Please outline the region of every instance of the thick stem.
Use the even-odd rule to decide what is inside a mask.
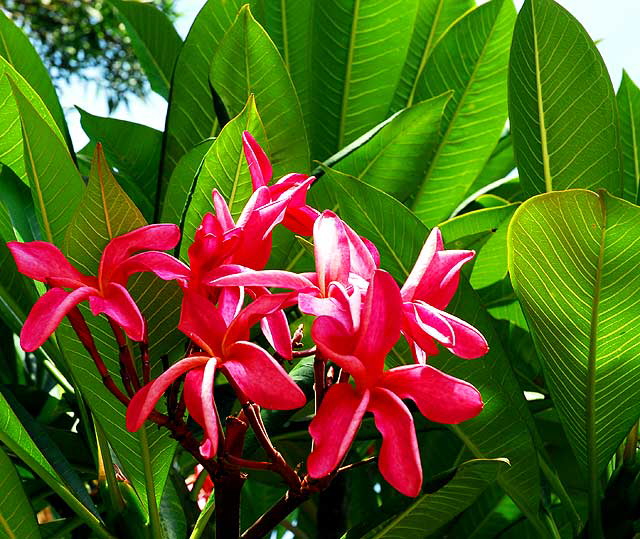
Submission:
[[[311,496],[311,491],[307,490],[296,492],[289,490],[279,501],[266,512],[251,526],[241,535],[241,539],[260,539],[267,536],[271,530],[272,530],[292,512]]]
[[[215,511],[216,517],[216,537],[232,539],[238,539],[240,535],[240,500],[241,492],[246,476],[238,468],[232,467],[220,467],[219,471],[214,480]]]

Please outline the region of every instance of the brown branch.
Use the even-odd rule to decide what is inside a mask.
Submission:
[[[127,343],[125,334],[121,327],[116,324],[109,316],[108,319],[109,323],[119,348],[119,358],[121,366],[121,376],[126,389],[129,393],[131,395],[140,389],[140,384],[129,347]],[[133,389],[131,389],[131,382],[133,385]]]

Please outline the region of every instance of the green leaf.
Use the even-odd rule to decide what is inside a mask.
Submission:
[[[490,157],[481,172],[467,191],[467,197],[469,197],[485,188],[491,184],[506,177],[511,172],[516,168],[512,137],[509,131],[497,143]]]
[[[15,84],[28,99],[32,105],[60,139],[64,143],[64,139],[56,123],[42,100],[36,92],[18,72],[0,55],[0,162],[9,167],[27,184],[28,181],[23,150],[20,114],[13,92],[11,84]]]
[[[391,107],[392,112],[410,106],[414,103],[417,86],[425,67],[427,60],[437,42],[445,33],[452,23],[475,5],[474,0],[418,0],[418,9],[410,44],[406,59]]]
[[[98,146],[93,161],[88,187],[68,231],[66,241],[66,254],[78,268],[89,274],[95,275],[103,249],[112,238],[146,224],[142,216],[114,179],[100,146]],[[128,432],[125,427],[125,408],[105,387],[97,370],[66,321],[57,332],[75,378],[114,450],[146,509],[147,504],[139,435]],[[147,321],[153,372],[157,375],[160,370],[160,356],[175,347],[181,340],[176,330],[180,302],[179,291],[173,283],[165,283],[146,275],[138,275],[130,284],[129,289]],[[159,502],[172,459],[175,443],[167,436],[169,432],[150,425],[146,427],[151,451],[156,493]],[[106,365],[114,380],[119,380],[118,348],[105,319],[92,317],[87,309],[82,310]]]
[[[483,288],[499,282],[507,276],[507,251],[506,240],[509,221],[519,204],[515,203],[483,209],[467,213],[445,222],[440,225],[443,237],[447,244],[467,236],[473,236],[474,242],[463,246],[456,245],[457,248],[473,249],[477,251],[470,279],[471,285],[477,289]],[[472,244],[480,240],[484,242],[478,247]]]
[[[11,79],[11,86],[20,114],[25,162],[35,206],[44,239],[58,245],[62,244],[65,232],[84,190],[84,184],[66,146],[26,96],[21,91],[15,82]]]
[[[640,159],[639,155],[640,143],[640,90],[624,70],[617,96],[620,124],[620,134],[623,157],[623,182],[624,188],[623,197],[632,202],[640,201],[639,193],[640,171]]]
[[[621,156],[615,95],[604,62],[593,41],[577,20],[553,0],[527,0],[519,14],[515,30],[509,69],[509,110],[516,160],[523,189],[528,196],[548,191],[575,188],[605,188],[618,195],[622,190]]]
[[[170,20],[162,11],[152,4],[135,1],[110,0],[119,13],[131,39],[131,44],[138,59],[149,80],[152,90],[168,99],[173,69],[179,52],[182,45],[182,41]]]
[[[316,3],[312,52],[313,66],[312,99],[312,124],[308,126],[312,145],[312,157],[322,161],[388,117],[389,107],[399,81],[411,39],[411,32],[417,12],[417,4],[412,0],[328,0]]]
[[[496,480],[500,473],[508,468],[509,462],[506,458],[470,460],[459,466],[454,476],[441,488],[434,492],[421,495],[404,507],[401,511],[363,535],[360,529],[347,534],[347,539],[354,537],[362,537],[368,539],[396,538],[401,539],[421,539],[435,532],[472,504],[485,489]],[[386,514],[384,503],[380,511]]]
[[[514,215],[509,232],[509,267],[514,288],[524,309],[544,369],[546,382],[571,446],[587,480],[594,502],[598,495],[599,478],[616,449],[640,415],[640,402],[633,397],[640,391],[639,343],[632,338],[640,315],[639,275],[637,271],[640,255],[635,247],[640,230],[640,208],[603,192],[597,194],[582,189],[541,195],[526,201]]]
[[[415,186],[416,194],[411,206],[416,215],[428,226],[432,226],[448,218],[461,201],[489,158],[503,130],[507,116],[507,69],[510,43],[515,19],[515,11],[512,0],[493,0],[470,12],[452,26],[435,47],[428,60],[416,92],[416,99],[420,100],[439,95],[451,89],[454,93],[445,110],[440,143],[430,161],[427,173],[418,178]]]
[[[182,256],[186,256],[186,251],[192,242],[195,231],[206,212],[215,212],[212,199],[212,190],[216,188],[227,202],[233,218],[237,218],[253,192],[250,173],[245,160],[242,143],[242,134],[244,130],[250,131],[260,144],[264,144],[266,139],[254,100],[251,96],[242,112],[225,126],[206,153],[203,164],[193,189],[193,194],[186,212],[182,243],[180,248]]]
[[[105,530],[97,516],[88,508],[72,494],[65,482],[61,479],[34,442],[2,394],[0,392],[0,441],[4,444],[24,462],[55,492],[90,526],[99,537],[106,539],[113,539]]]
[[[102,143],[104,152],[112,166],[118,170],[118,176],[123,188],[132,199],[148,221],[153,220],[162,144],[162,133],[147,126],[117,119],[95,116],[77,107],[80,114],[82,127],[93,143]]]
[[[428,358],[431,364],[447,373],[470,382],[481,392],[485,405],[483,412],[474,419],[452,427],[476,458],[504,456],[511,460],[512,467],[499,477],[499,483],[529,517],[536,520],[540,494],[539,474],[536,453],[531,432],[534,428],[532,419],[492,323],[477,295],[463,277],[458,293],[447,310],[480,330],[489,343],[490,351],[484,358],[472,361],[464,361],[443,350],[438,356]],[[428,229],[402,204],[385,194],[358,181],[332,171],[323,180],[331,183],[340,202],[340,215],[360,234],[372,241],[379,249],[382,268],[388,270],[401,284],[406,279],[428,234]],[[412,358],[408,355],[399,357],[389,356],[389,366],[413,362]]]
[[[213,143],[214,139],[207,139],[194,147],[182,157],[173,171],[168,183],[167,190],[160,221],[179,224],[188,203],[192,186],[200,171],[205,156]]]
[[[310,127],[312,110],[311,100],[313,67],[311,51],[313,41],[314,13],[317,3],[306,0],[281,0],[277,2],[264,2],[261,7],[264,11],[264,26],[273,42],[275,43],[294,84],[304,118],[305,125]]]
[[[451,92],[417,104],[402,111],[380,130],[370,141],[359,148],[337,164],[336,170],[354,176],[368,184],[378,188],[400,200],[406,200],[412,193],[416,177],[423,177],[426,171],[426,164],[439,139],[440,125],[444,108],[451,97]]]
[[[304,172],[310,167],[308,147],[301,109],[290,77],[276,47],[262,27],[254,19],[247,4],[241,9],[234,23],[225,35],[213,59],[211,67],[211,84],[224,103],[230,117],[240,114],[250,94],[254,96],[269,144],[265,150],[272,164],[275,178],[293,172]]]
[[[32,241],[40,238],[40,232],[30,189],[20,179],[8,166],[0,165],[0,201],[6,209],[9,221],[1,234],[5,241],[17,239],[21,241]]]
[[[197,144],[215,134],[218,128],[209,81],[210,68],[213,56],[226,31],[231,25],[244,0],[208,0],[196,17],[180,52],[175,67],[168,107],[162,173],[162,181],[159,195],[163,201],[167,183],[180,158]],[[160,214],[161,208],[157,208],[157,214]]]
[[[4,451],[0,447],[0,535],[8,538],[37,539],[41,537],[35,515],[23,488],[19,477],[12,463]]]
[[[72,148],[63,111],[58,99],[55,89],[48,72],[39,55],[25,34],[11,20],[4,12],[0,12],[0,55],[24,78],[26,82],[39,96],[50,113],[59,129],[64,135],[67,145]],[[2,71],[0,67],[0,76]]]

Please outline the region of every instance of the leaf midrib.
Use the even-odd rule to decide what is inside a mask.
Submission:
[[[632,139],[632,146],[634,162],[635,184],[635,190],[636,200],[638,196],[640,185],[640,172],[638,159],[637,136],[636,130],[634,108],[633,104],[631,100],[630,92],[627,92],[627,100],[629,108],[630,118],[630,123]]]
[[[349,91],[351,83],[353,58],[354,54],[360,6],[360,0],[355,0],[352,21],[352,25],[349,40],[349,45],[344,85],[343,89],[338,140],[338,148],[342,148],[344,145],[344,136],[346,128],[346,115],[349,99]]]
[[[53,238],[46,207],[44,201],[40,180],[36,167],[28,135],[23,128],[23,135],[24,145],[28,155],[31,166],[32,178],[34,182],[43,222],[47,239],[50,243],[53,243]]]

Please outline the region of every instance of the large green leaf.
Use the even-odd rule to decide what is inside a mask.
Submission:
[[[269,143],[267,151],[276,177],[292,172],[305,172],[309,166],[309,152],[302,114],[292,81],[276,47],[262,27],[258,24],[251,14],[249,7],[245,6],[241,9],[236,20],[223,39],[214,57],[211,67],[211,84],[224,103],[229,116],[234,117],[241,112],[250,95],[254,95]]]
[[[416,195],[410,206],[416,214],[427,226],[432,226],[448,218],[461,201],[490,156],[504,127],[507,116],[507,70],[510,44],[515,18],[515,10],[512,0],[494,0],[471,11],[450,28],[435,47],[428,60],[416,92],[416,99],[423,100],[453,89],[453,96],[445,109],[440,143],[430,160],[427,172],[416,181]]]
[[[515,290],[523,306],[544,369],[546,382],[574,453],[588,480],[592,496],[597,496],[599,477],[622,440],[640,416],[640,401],[635,397],[640,391],[640,342],[633,338],[640,315],[640,275],[637,270],[640,258],[636,245],[640,234],[640,208],[603,192],[597,194],[583,189],[540,195],[525,202],[513,217],[509,232],[509,267]]]
[[[466,462],[459,467],[453,477],[441,488],[432,493],[422,494],[396,514],[381,524],[379,524],[365,534],[360,536],[360,530],[354,530],[354,534],[347,534],[347,538],[356,537],[362,537],[368,539],[422,539],[437,531],[472,504],[485,489],[496,480],[500,473],[508,468],[509,462],[505,459],[496,459],[490,460],[480,459]],[[380,510],[385,513],[384,504]]]
[[[245,160],[242,143],[242,132],[248,130],[263,145],[266,139],[260,118],[252,96],[242,112],[225,126],[206,153],[201,169],[194,186],[192,196],[186,212],[181,249],[182,257],[186,256],[186,250],[192,242],[194,233],[206,212],[215,212],[212,199],[212,189],[217,189],[227,202],[232,215],[236,219],[253,192],[250,173]]]
[[[195,145],[215,134],[218,128],[209,81],[210,68],[214,53],[228,28],[233,21],[244,0],[208,0],[196,17],[177,59],[173,77],[167,115],[160,195],[163,200],[167,182],[180,158]],[[161,208],[157,208],[159,216]]]
[[[120,14],[131,40],[132,46],[149,80],[152,89],[165,98],[169,96],[170,83],[175,63],[183,41],[166,15],[154,5],[137,1],[110,0]]]
[[[84,190],[83,181],[70,155],[67,147],[30,101],[12,80],[11,85],[20,115],[25,162],[37,215],[43,234],[44,239],[58,245],[62,244],[65,232]]]
[[[35,515],[23,488],[19,477],[12,463],[4,451],[0,447],[0,536],[8,538],[37,539],[41,537]]]
[[[70,149],[71,144],[62,108],[60,104],[54,87],[48,72],[39,55],[27,37],[11,20],[5,13],[0,11],[0,54],[26,81],[37,93],[47,108],[61,132],[65,134],[65,138]]]
[[[73,495],[69,488],[48,461],[33,440],[14,412],[4,396],[0,392],[0,441],[4,444],[26,464],[55,492],[102,538],[113,539],[105,531],[98,517],[94,514],[95,508],[88,508],[77,498]]]
[[[430,363],[445,372],[468,381],[476,386],[483,396],[485,408],[477,418],[452,427],[476,458],[508,457],[512,465],[497,481],[530,518],[536,519],[540,495],[539,474],[536,453],[531,433],[534,428],[532,419],[492,323],[476,294],[462,278],[460,290],[447,310],[478,328],[489,342],[490,352],[482,358],[474,361],[462,360],[443,350],[438,356],[429,358]],[[358,181],[341,175],[336,179],[334,171],[321,180],[331,182],[340,203],[340,215],[360,234],[372,241],[380,251],[381,267],[388,270],[400,283],[406,279],[429,231],[407,208],[391,197]],[[389,357],[389,365],[412,363],[412,357],[408,356]]]
[[[490,157],[481,172],[467,191],[467,198],[480,191],[481,192],[491,184],[506,177],[511,172],[516,168],[513,146],[513,140],[510,132],[508,132],[497,143]]]
[[[417,86],[428,59],[435,45],[451,24],[468,10],[475,6],[474,0],[417,0],[418,8],[410,44],[403,70],[391,106],[392,112],[411,105],[414,103]]]
[[[623,157],[623,182],[624,186],[623,195],[625,199],[633,202],[640,201],[638,196],[640,177],[640,90],[624,70],[617,96],[617,100],[620,122],[620,134]]]
[[[68,230],[65,243],[67,255],[79,269],[90,274],[96,273],[103,248],[114,237],[146,224],[142,216],[114,179],[99,145],[93,159],[89,183],[80,205]],[[125,407],[107,391],[97,370],[70,328],[65,322],[57,333],[76,380],[127,474],[146,508],[146,497],[140,438],[125,429]],[[172,283],[164,283],[145,274],[136,278],[129,287],[148,324],[152,371],[157,375],[160,368],[160,355],[172,349],[180,340],[175,331],[180,305],[179,291]],[[157,499],[159,503],[171,462],[175,444],[168,436],[168,432],[149,425],[147,429]],[[106,365],[114,380],[119,380],[118,346],[104,318],[92,318],[87,308],[83,312]]]
[[[102,143],[104,152],[112,166],[118,170],[118,176],[123,188],[132,199],[148,221],[153,219],[160,162],[161,157],[162,137],[161,132],[147,126],[117,119],[94,116],[79,108],[82,127],[93,143]]]
[[[553,0],[527,0],[519,14],[514,34],[509,70],[509,112],[516,160],[523,189],[528,196],[548,191],[577,187],[588,188],[602,187],[618,195],[622,190],[621,156],[618,128],[618,117],[613,88],[604,63],[593,41],[575,18]]]
[[[199,173],[205,156],[209,150],[212,144],[214,139],[207,139],[194,147],[182,157],[173,171],[168,183],[165,200],[162,207],[161,222],[167,222],[179,224],[188,201],[190,194],[191,188]]]
[[[322,161],[385,119],[402,71],[411,38],[411,33],[417,10],[417,4],[412,0],[326,0],[316,4],[313,39],[312,125],[308,125],[312,146],[312,157]]]
[[[402,111],[387,124],[368,142],[338,163],[336,169],[359,179],[382,190],[400,200],[406,200],[412,193],[416,177],[424,176],[428,160],[438,142],[441,121],[444,108],[451,97],[451,92],[442,95],[415,105]]]
[[[9,167],[26,183],[28,182],[23,150],[22,135],[19,110],[13,92],[11,83],[15,84],[28,99],[34,107],[60,139],[64,140],[59,128],[42,100],[36,92],[5,58],[0,55],[0,162]]]
[[[311,103],[312,77],[313,65],[311,51],[313,39],[313,14],[318,2],[306,0],[281,0],[277,2],[266,2],[261,6],[264,11],[264,26],[270,37],[276,45],[294,84],[305,121],[306,126],[312,125],[310,117],[312,111]]]

